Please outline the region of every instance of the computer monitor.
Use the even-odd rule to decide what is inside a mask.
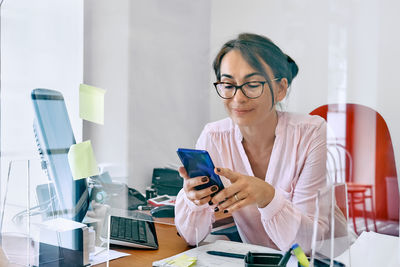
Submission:
[[[69,166],[68,157],[68,152],[71,145],[75,144],[75,140],[63,96],[60,92],[54,90],[44,89],[34,89],[31,94],[35,114],[33,126],[36,140],[39,152],[42,158],[42,166],[46,169],[49,180],[53,182],[56,196],[51,196],[51,199],[56,198],[55,212],[63,217],[79,222],[81,222],[85,216],[89,205],[89,194],[86,179],[74,180]]]

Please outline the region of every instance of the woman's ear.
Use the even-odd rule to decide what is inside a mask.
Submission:
[[[282,101],[285,97],[287,93],[288,86],[288,82],[287,78],[282,78],[278,84],[277,88],[276,97],[276,102],[278,102]]]

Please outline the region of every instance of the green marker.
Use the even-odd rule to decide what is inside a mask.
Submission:
[[[301,266],[305,267],[309,267],[310,264],[305,254],[301,248],[296,242],[292,247],[292,251],[293,251],[297,259]]]

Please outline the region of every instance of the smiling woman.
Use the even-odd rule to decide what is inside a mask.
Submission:
[[[274,107],[274,103],[282,100],[286,96],[287,82],[287,78],[275,78],[271,79],[268,75],[256,70],[251,66],[247,62],[240,51],[236,50],[232,50],[225,55],[220,67],[221,73],[221,83],[217,83],[217,88],[224,97],[224,104],[229,115],[236,124],[244,126],[256,123],[255,120],[264,120],[266,116],[275,116]],[[241,88],[241,93],[236,95],[237,88]],[[270,68],[264,63],[264,67],[267,71]],[[242,86],[234,86],[235,83],[242,83]],[[280,84],[271,84],[276,82],[280,80]],[[235,90],[230,89],[235,87]]]
[[[244,242],[287,250],[294,242],[309,251],[311,246],[311,236],[315,207],[314,194],[326,185],[325,173],[326,155],[326,124],[320,117],[276,111],[276,104],[285,98],[287,90],[298,71],[296,63],[286,55],[268,38],[254,34],[244,33],[224,45],[214,60],[214,68],[217,80],[214,84],[218,95],[222,98],[229,117],[206,125],[198,140],[196,148],[208,151],[216,167],[215,172],[221,176],[225,188],[215,195],[215,188],[195,189],[195,187],[208,182],[208,177],[189,178],[183,166],[179,171],[184,180],[184,185],[177,198],[175,222],[180,233],[190,245],[196,243],[196,233],[192,230],[197,226],[197,238],[204,239],[209,232],[216,212],[232,213],[241,238]],[[322,230],[318,232],[321,238],[328,229],[328,216],[320,216],[319,226]]]
[[[222,59],[226,62],[226,54],[233,50],[239,52],[242,58],[249,66],[257,71],[257,72],[245,75],[247,79],[254,75],[260,75],[265,79],[268,85],[272,96],[274,96],[271,85],[270,75],[277,77],[280,77],[273,80],[279,80],[284,76],[289,87],[298,72],[298,67],[292,58],[282,52],[270,39],[258,35],[245,33],[239,35],[239,37],[226,43],[219,52],[214,61],[213,66],[217,79],[220,80],[225,76],[229,78],[233,78],[228,74],[224,74],[221,67]],[[273,99],[272,106],[276,102]]]

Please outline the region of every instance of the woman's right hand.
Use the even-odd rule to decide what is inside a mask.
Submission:
[[[183,188],[185,192],[188,199],[194,203],[194,204],[199,206],[208,203],[211,199],[213,197],[209,196],[218,190],[218,186],[216,186],[216,185],[199,190],[196,190],[195,187],[199,185],[205,184],[209,182],[209,177],[203,176],[196,177],[190,178],[187,174],[186,170],[182,165],[178,170],[180,175],[184,180],[183,184]]]

